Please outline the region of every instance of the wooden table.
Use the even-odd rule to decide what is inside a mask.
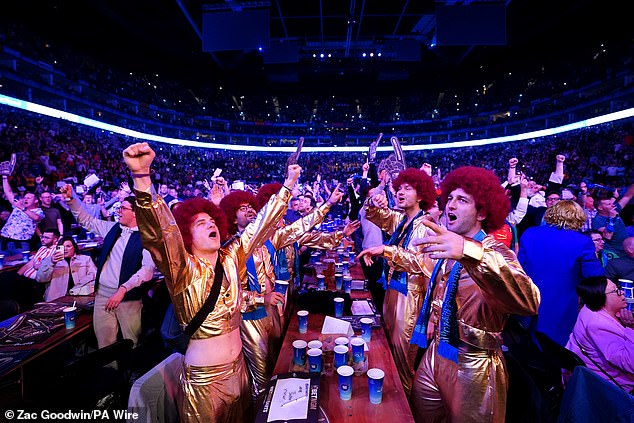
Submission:
[[[103,238],[98,237],[91,240],[83,240],[77,242],[80,252],[87,255],[93,256],[96,250],[100,249],[103,243]],[[26,262],[23,261],[21,254],[14,254],[16,255],[4,257],[4,262],[2,267],[0,267],[0,273],[19,270]],[[31,259],[36,252],[38,250],[30,252],[30,257]]]
[[[381,368],[385,373],[382,403],[377,405],[371,404],[369,399],[367,375],[353,376],[352,400],[344,401],[339,398],[338,384],[336,371],[321,376],[320,391],[320,404],[331,423],[347,421],[361,423],[413,422],[413,417],[393,360],[383,328],[373,328],[372,338],[369,343],[368,360],[369,368]],[[296,316],[290,320],[286,335],[274,370],[274,374],[288,373],[293,357],[292,342],[297,339],[309,341],[319,338],[325,316],[320,314],[310,314],[307,333],[301,335],[298,330],[298,322]]]
[[[20,346],[0,346],[0,359],[4,353],[19,352],[23,351],[26,355],[20,361],[9,366],[0,371],[0,380],[3,378],[16,371],[20,371],[19,380],[22,398],[24,398],[24,369],[26,365],[43,356],[56,347],[76,337],[92,327],[92,310],[81,310],[77,316],[75,329],[67,329],[63,326],[55,330],[47,338],[40,342],[35,344]],[[75,300],[79,306],[94,300],[94,296],[65,296],[52,301],[56,303],[68,303],[70,306]],[[15,316],[0,323],[0,327],[7,327],[25,312]]]

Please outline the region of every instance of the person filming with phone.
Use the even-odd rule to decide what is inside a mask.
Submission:
[[[44,283],[48,283],[44,296],[44,300],[48,302],[66,295],[91,295],[94,291],[94,284],[97,272],[97,268],[91,257],[86,255],[78,254],[79,249],[73,238],[69,236],[64,236],[59,240],[57,245],[53,254],[43,260],[37,272],[36,278],[38,282]]]

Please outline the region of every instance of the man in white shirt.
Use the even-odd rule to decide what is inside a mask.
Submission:
[[[155,266],[149,252],[142,247],[135,214],[136,199],[131,195],[122,200],[118,213],[118,223],[94,218],[84,209],[83,204],[75,197],[71,185],[66,185],[61,191],[78,223],[87,230],[105,239],[97,263],[98,270],[95,285],[95,301],[93,313],[93,324],[100,349],[116,342],[119,327],[121,330],[123,338],[132,340],[137,345],[141,331],[142,292],[139,288],[142,283],[149,281],[153,278]]]

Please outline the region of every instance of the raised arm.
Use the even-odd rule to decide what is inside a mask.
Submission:
[[[5,198],[12,204],[10,205],[14,205],[15,200],[15,196],[8,180],[8,175],[2,175],[2,181]]]
[[[630,201],[634,196],[634,184],[633,184],[628,187],[628,188],[623,197],[618,200],[618,204],[622,207],[620,208],[625,208]]]
[[[156,155],[147,143],[138,143],[130,146],[124,150],[123,155],[134,182],[135,193],[137,198],[136,218],[144,248],[148,250],[156,266],[165,277],[167,286],[171,294],[179,293],[186,288],[186,283],[192,279],[188,277],[192,267],[191,259],[185,248],[182,237],[175,220],[169,208],[162,198],[158,197],[152,187],[150,175],[150,167]]]

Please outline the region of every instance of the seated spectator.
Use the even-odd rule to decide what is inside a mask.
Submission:
[[[566,348],[572,351],[582,358],[588,368],[596,372],[599,376],[611,381],[626,391],[631,392],[634,387],[634,332],[632,325],[631,313],[626,310],[626,303],[623,291],[612,282],[603,277],[591,277],[581,281],[577,288],[577,292],[584,304],[579,313],[576,323],[567,343]]]
[[[20,310],[24,311],[32,308],[34,303],[42,301],[43,297],[40,289],[41,285],[36,282],[36,277],[42,261],[53,254],[58,239],[60,235],[57,229],[52,228],[43,231],[40,239],[42,245],[29,261],[17,270],[17,272],[6,272],[0,273],[0,300],[13,300],[17,302]]]
[[[625,253],[622,257],[616,258],[609,261],[605,269],[606,277],[616,284],[620,278],[634,281],[634,237],[628,237],[623,242],[623,249]]]
[[[60,239],[57,245],[63,247],[63,249],[56,248],[52,255],[43,260],[40,267],[37,272],[37,280],[42,283],[48,283],[44,297],[44,301],[51,301],[66,295],[88,295],[94,293],[94,285],[97,269],[90,256],[78,254],[79,249],[73,238],[69,236],[65,236]]]

